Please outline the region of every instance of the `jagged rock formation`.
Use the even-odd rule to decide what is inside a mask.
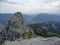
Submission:
[[[6,39],[10,40],[14,40],[18,38],[23,38],[24,39],[34,37],[35,35],[32,29],[31,29],[25,25],[23,16],[22,15],[20,12],[16,12],[18,13],[15,13],[15,15],[11,17],[11,20],[9,20],[6,30],[7,30],[7,36],[5,37],[9,37]]]
[[[5,40],[7,40],[12,41],[25,39],[31,38],[35,36],[35,35],[32,29],[31,29],[25,25],[23,16],[22,15],[20,12],[16,12],[11,18],[8,22],[7,26],[5,26],[5,27],[0,24],[0,45],[3,45],[1,44],[5,42]]]

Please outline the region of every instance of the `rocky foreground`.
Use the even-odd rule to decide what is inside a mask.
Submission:
[[[9,42],[11,41],[4,41],[6,42],[2,45],[60,45],[60,38],[55,37],[45,38],[39,37],[41,38],[36,38],[28,39],[20,41],[16,40],[16,41]]]

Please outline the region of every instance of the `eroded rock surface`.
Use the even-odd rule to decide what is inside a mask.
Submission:
[[[5,26],[5,27],[1,25],[0,28],[0,45],[3,45],[1,44],[5,42],[5,40],[11,41],[15,41],[17,38],[19,40],[31,38],[36,36],[35,35],[32,29],[31,29],[25,25],[23,16],[22,16],[21,12],[16,12],[11,18],[8,22],[7,26]]]
[[[4,45],[60,45],[60,38],[54,37],[47,38],[43,38],[39,37],[40,38],[35,38],[24,40],[20,41],[16,41],[18,40],[12,42],[8,41],[5,42]]]
[[[0,23],[0,45],[2,45],[2,44],[5,40],[5,26],[4,25]]]
[[[11,17],[11,20],[9,20],[7,27],[6,31],[7,29],[7,36],[5,37],[9,37],[6,39],[10,40],[14,40],[18,38],[23,38],[24,39],[34,37],[35,35],[32,29],[31,29],[25,25],[23,16],[22,15],[20,12],[16,12],[18,13],[15,13],[15,15]]]

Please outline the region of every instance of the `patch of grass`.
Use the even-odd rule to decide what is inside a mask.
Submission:
[[[33,37],[32,36],[32,32],[24,32],[22,36],[24,39],[29,38]]]

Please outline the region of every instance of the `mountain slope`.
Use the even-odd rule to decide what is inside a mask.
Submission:
[[[7,24],[8,21],[13,14],[0,14],[0,23],[5,24]]]
[[[41,30],[42,29],[40,28],[45,29],[50,32],[60,34],[60,23],[52,22],[48,22],[44,23],[40,23],[30,24],[29,26],[33,29],[37,30]]]
[[[60,20],[60,15],[56,14],[46,14],[40,13],[42,14],[38,14],[36,15],[38,16],[34,17],[33,22],[38,23],[47,22],[51,21],[60,22],[59,18]]]

